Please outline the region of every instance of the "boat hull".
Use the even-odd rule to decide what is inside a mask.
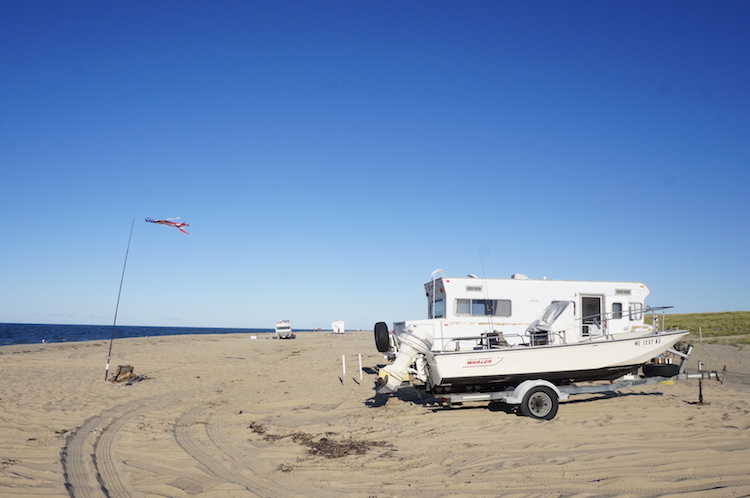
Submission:
[[[482,391],[503,389],[530,379],[544,379],[556,384],[597,380],[612,380],[634,371],[642,365],[671,347],[688,334],[686,330],[644,334],[630,333],[575,344],[513,347],[451,352],[437,352],[427,356],[430,386],[435,392]]]

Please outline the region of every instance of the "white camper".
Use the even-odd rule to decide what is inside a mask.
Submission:
[[[291,324],[289,320],[281,320],[275,323],[275,338],[282,339],[292,339],[297,336],[292,332]]]
[[[332,322],[332,333],[335,334],[345,334],[345,325],[344,321],[340,320],[337,320]]]
[[[595,281],[532,279],[522,274],[514,274],[508,279],[497,279],[470,277],[446,277],[440,269],[435,271],[431,280],[424,285],[428,304],[426,323],[435,328],[433,350],[473,348],[477,345],[475,340],[462,341],[461,337],[472,337],[487,333],[502,332],[508,344],[522,344],[528,341],[526,330],[550,304],[563,301],[572,302],[575,316],[581,319],[580,332],[583,338],[630,331],[643,327],[643,317],[646,298],[650,292],[647,286],[640,282]],[[396,335],[405,328],[405,322],[396,322],[393,327]]]

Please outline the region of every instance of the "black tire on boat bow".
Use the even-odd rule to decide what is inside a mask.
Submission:
[[[378,351],[382,353],[388,352],[391,348],[390,343],[388,325],[384,322],[376,322],[374,329],[374,333],[376,346]]]
[[[679,365],[675,364],[644,364],[642,368],[644,376],[649,377],[672,377],[679,374]]]

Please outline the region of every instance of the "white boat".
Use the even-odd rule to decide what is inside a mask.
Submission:
[[[275,337],[279,339],[291,339],[296,338],[296,335],[292,332],[291,323],[289,320],[281,320],[276,322],[275,327]]]
[[[540,380],[556,386],[582,381],[613,380],[630,373],[673,346],[690,332],[686,330],[659,330],[644,323],[645,298],[650,292],[641,282],[604,282],[537,280],[516,276],[510,279],[450,278],[433,273],[433,277],[425,286],[428,302],[429,319],[395,323],[391,333],[383,321],[375,325],[375,340],[379,351],[389,354],[394,361],[382,369],[379,381],[381,393],[395,392],[405,380],[419,380],[433,393],[502,391],[527,381]]]

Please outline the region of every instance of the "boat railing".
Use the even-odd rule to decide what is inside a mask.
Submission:
[[[445,339],[440,346],[439,350],[446,351],[458,351],[466,347],[466,343],[474,343],[473,349],[479,348],[484,349],[494,349],[511,348],[521,346],[534,346],[567,344],[565,332],[542,332],[534,333],[526,332],[526,334],[495,332],[484,332],[478,335],[455,337]]]
[[[567,338],[566,331],[543,331],[535,332],[527,331],[526,336],[528,339],[528,345],[534,346],[558,344],[567,344]]]
[[[550,332],[545,331],[541,332],[535,332],[527,331],[526,334],[528,338],[528,344],[532,346],[546,345],[550,344]],[[553,334],[553,339],[554,341],[555,334]]]
[[[579,342],[584,343],[598,341],[603,337],[607,340],[613,340],[615,339],[614,335],[607,330],[599,334],[593,334],[586,336],[582,337]]]
[[[516,334],[507,334],[497,331],[492,332],[484,332],[478,335],[456,337],[452,337],[443,339],[439,349],[443,351],[453,350],[458,351],[462,349],[463,343],[474,343],[472,349],[476,348],[489,349],[512,347],[516,345],[525,345],[524,335]],[[512,338],[517,338],[519,341],[507,341]]]
[[[648,314],[651,318],[651,323],[654,331],[664,331],[665,329],[666,318],[667,316],[664,310],[672,308],[674,306],[648,307],[644,310],[644,314]],[[657,312],[662,312],[658,315]]]
[[[503,347],[510,347],[505,335],[503,332],[495,331],[491,332],[486,332],[482,334],[480,338],[481,342],[481,346],[486,349],[498,348]]]
[[[566,329],[555,331],[541,329],[527,330],[524,334],[512,333],[505,333],[500,331],[484,332],[478,335],[444,338],[438,349],[444,351],[453,350],[458,351],[467,347],[467,342],[473,342],[475,347],[486,349],[494,349],[521,346],[563,345],[571,342],[584,343],[605,340],[614,340],[615,336],[607,325],[606,321],[598,323],[589,323],[588,334],[582,334],[582,330],[575,329],[583,326],[578,318],[574,329]],[[658,325],[663,325],[663,320],[661,321],[656,317],[654,329],[656,332]]]
[[[475,344],[479,346],[484,346],[484,342],[486,338],[484,334],[478,335],[446,338],[442,339],[440,347],[435,347],[439,345],[436,343],[433,347],[434,350],[447,351],[451,350],[460,351],[462,348],[462,343],[467,343],[467,342]]]

